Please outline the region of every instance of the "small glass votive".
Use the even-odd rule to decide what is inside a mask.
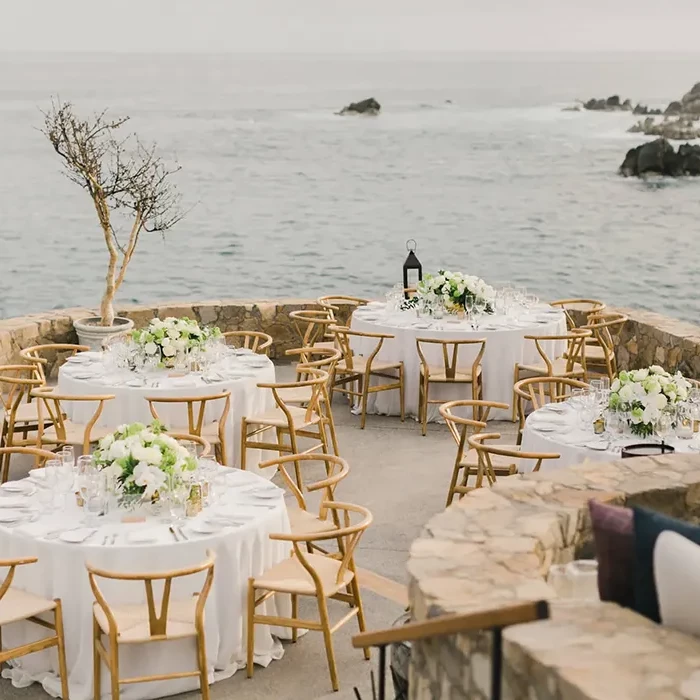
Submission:
[[[598,561],[590,559],[590,560],[583,559],[570,562],[567,566],[567,572],[571,582],[572,596],[577,599],[584,600],[599,600],[598,585]]]
[[[554,590],[559,598],[571,598],[573,593],[572,580],[568,573],[567,566],[562,564],[553,564],[550,568],[547,579],[547,581]]]

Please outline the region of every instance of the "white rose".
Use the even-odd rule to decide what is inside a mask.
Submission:
[[[134,482],[139,486],[145,487],[144,494],[146,497],[150,497],[160,488],[166,483],[166,474],[159,469],[143,462],[139,462],[134,469],[133,476]]]
[[[653,365],[649,367],[649,372],[653,373],[654,374],[664,374],[666,373],[664,369],[661,366],[657,365]]]
[[[635,393],[632,385],[626,384],[620,388],[618,393],[621,401],[626,403],[630,401],[634,398]]]
[[[100,449],[104,450],[108,450],[113,443],[115,438],[111,433],[100,440]]]
[[[187,345],[187,341],[182,339],[178,340],[174,340],[172,344],[176,351],[180,351],[185,349]]]
[[[166,337],[161,340],[161,346],[164,348],[169,347],[172,341],[171,340],[169,337]]]
[[[175,356],[176,352],[175,348],[170,345],[163,347],[163,353],[166,357],[170,357]]]
[[[142,445],[137,445],[132,448],[131,453],[134,458],[140,462],[143,462],[155,465],[159,465],[162,460],[162,454],[158,447],[153,446],[151,447],[146,447]]]
[[[611,387],[611,392],[615,393],[619,392],[621,385],[620,380],[617,378],[612,382]]]
[[[112,460],[120,459],[126,457],[129,451],[128,446],[125,441],[121,440],[116,440],[109,448],[107,455],[107,459]]]
[[[144,350],[147,355],[154,355],[156,354],[158,350],[158,346],[153,342],[145,343]]]
[[[174,340],[179,338],[180,336],[180,331],[175,329],[171,329],[167,331],[167,336],[172,339]]]
[[[642,369],[631,372],[632,379],[637,382],[645,380],[649,375],[649,369]]]

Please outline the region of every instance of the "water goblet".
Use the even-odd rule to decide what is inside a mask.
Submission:
[[[172,523],[176,524],[183,520],[186,516],[187,502],[190,491],[190,484],[178,476],[173,475],[170,479],[168,498],[169,511]]]
[[[75,475],[72,462],[71,464],[64,463],[57,467],[56,468],[56,490],[59,496],[64,509],[67,505],[67,498],[69,494],[73,492],[75,481]]]
[[[661,439],[661,444],[664,445],[667,438],[674,434],[673,421],[673,417],[670,411],[662,411],[659,415],[654,425],[655,434]]]
[[[93,526],[97,524],[100,517],[105,514],[107,494],[105,488],[104,479],[101,478],[101,474],[93,472],[82,479],[81,486],[81,495],[83,499],[83,518],[86,525]]]
[[[50,499],[47,505],[50,512],[54,510],[54,504],[55,495],[59,478],[58,472],[62,467],[62,461],[57,459],[53,459],[47,461],[44,467],[44,483],[46,487],[46,490],[50,492]]]
[[[73,446],[69,445],[64,445],[61,451],[61,457],[62,465],[72,470],[73,470],[75,463],[75,452]]]

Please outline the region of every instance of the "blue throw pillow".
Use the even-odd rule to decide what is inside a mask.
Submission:
[[[675,532],[700,545],[700,527],[692,525],[686,522],[652,511],[634,506],[635,558],[634,583],[634,609],[639,613],[656,622],[660,622],[659,605],[654,575],[654,550],[657,538],[664,531],[670,531]]]

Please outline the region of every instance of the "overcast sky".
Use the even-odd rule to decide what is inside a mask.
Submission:
[[[488,50],[699,51],[698,28],[700,21],[700,0],[112,0],[0,0],[0,50],[219,51],[321,51]]]

